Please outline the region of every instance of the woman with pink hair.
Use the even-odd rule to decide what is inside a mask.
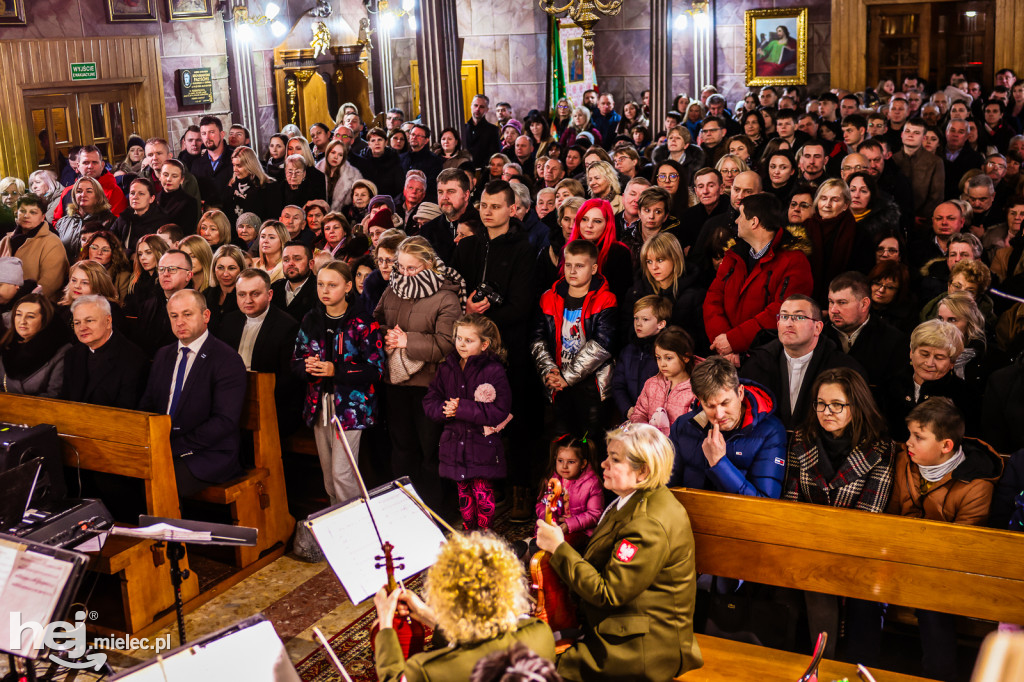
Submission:
[[[583,203],[576,215],[572,231],[568,242],[578,239],[585,239],[595,244],[599,251],[598,261],[599,271],[605,278],[612,293],[621,301],[632,284],[633,277],[631,256],[628,247],[616,240],[616,228],[613,210],[608,200],[593,198]]]

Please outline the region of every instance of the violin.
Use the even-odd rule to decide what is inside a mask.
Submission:
[[[397,605],[392,627],[396,632],[405,658],[424,650],[426,633],[423,625],[412,617],[407,605],[400,601]],[[385,567],[387,575],[387,590],[390,595],[398,586],[395,576],[395,568],[404,569],[403,563],[396,566],[395,561],[403,557],[393,557],[393,545],[389,542],[385,542],[382,546],[385,555],[375,557],[377,563],[374,568]],[[371,647],[375,652],[375,642],[376,636],[380,629],[379,623],[375,623],[371,629],[370,641]]]
[[[535,616],[546,622],[555,633],[571,630],[578,627],[576,612],[569,588],[564,584],[550,565],[550,553],[540,550],[531,557],[530,563],[531,587],[535,590],[536,598]],[[545,495],[545,523],[553,524],[554,513],[564,510],[561,480],[553,476],[549,481]]]

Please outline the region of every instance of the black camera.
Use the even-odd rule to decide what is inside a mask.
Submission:
[[[479,303],[486,299],[490,302],[491,306],[499,306],[503,304],[504,298],[493,286],[486,282],[481,282],[478,287],[472,299],[474,303]]]

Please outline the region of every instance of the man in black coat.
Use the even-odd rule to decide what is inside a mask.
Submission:
[[[862,273],[848,272],[837,276],[830,284],[828,295],[830,324],[825,326],[825,335],[841,349],[864,367],[869,385],[879,404],[889,382],[909,364],[909,339],[905,334],[878,316],[870,314],[871,301],[869,284]]]
[[[943,156],[943,162],[945,166],[945,198],[956,198],[959,194],[959,183],[965,173],[970,170],[981,168],[984,162],[984,158],[968,144],[968,122],[963,120],[950,120],[946,127],[946,145]]]
[[[806,418],[816,397],[809,394],[817,376],[824,370],[847,366],[862,375],[864,371],[860,364],[838,349],[834,342],[820,336],[824,326],[820,308],[811,297],[799,294],[788,297],[781,306],[777,326],[779,337],[752,350],[739,372],[741,378],[753,380],[772,391],[776,399],[776,414],[788,430],[799,428]]]
[[[480,215],[471,203],[470,180],[466,172],[458,169],[446,169],[438,175],[438,202],[442,215],[424,224],[419,234],[429,240],[440,258],[446,263],[450,262],[456,248],[455,235],[459,224],[468,221],[480,222]]]
[[[273,295],[269,276],[265,271],[251,268],[243,271],[239,276],[235,289],[239,309],[226,314],[218,329],[219,338],[238,352],[247,370],[276,374],[275,400],[282,433],[288,433],[298,427],[302,401],[291,373],[291,364],[299,323],[280,308],[270,305]]]
[[[71,306],[75,334],[80,343],[73,345],[64,357],[64,378],[60,397],[65,400],[125,409],[135,409],[144,390],[148,368],[148,360],[142,350],[119,332],[113,329],[110,305],[106,298],[96,295],[84,295],[75,300]]]
[[[128,311],[137,315],[133,328],[131,339],[141,347],[148,357],[153,357],[160,348],[174,341],[175,337],[167,313],[167,305],[171,296],[181,290],[192,287],[192,261],[189,255],[177,249],[172,249],[163,255],[158,264],[158,288],[154,289],[153,293],[139,304],[138,310]]]
[[[426,176],[427,183],[426,190],[427,196],[433,196],[437,189],[437,177],[443,169],[443,159],[430,151],[430,141],[431,131],[426,125],[416,124],[408,131],[409,151],[401,155],[403,166],[407,174],[411,170],[421,170]]]
[[[193,495],[209,485],[226,482],[241,473],[239,454],[241,414],[245,398],[247,378],[244,364],[236,351],[211,335],[207,327],[210,316],[204,297],[194,290],[176,292],[167,303],[167,312],[177,342],[163,347],[157,352],[139,410],[171,415],[170,441],[179,495]]]
[[[301,321],[305,316],[318,302],[318,297],[316,277],[311,270],[312,253],[309,246],[300,241],[290,241],[285,244],[282,257],[282,266],[284,278],[273,283],[271,287],[273,294],[271,304],[287,313],[294,320]]]
[[[192,163],[191,170],[199,184],[201,195],[206,208],[217,207],[227,211],[231,204],[231,190],[228,184],[234,175],[231,160],[234,149],[226,143],[221,120],[215,116],[204,116],[199,123],[204,148],[201,156]]]
[[[489,97],[478,93],[473,99],[471,105],[471,119],[463,126],[462,144],[471,153],[474,167],[479,168],[486,166],[491,156],[499,151],[500,145],[500,133],[499,128],[485,119],[489,106]]]

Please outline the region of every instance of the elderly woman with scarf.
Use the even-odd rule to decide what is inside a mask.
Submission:
[[[387,358],[385,375],[386,413],[388,422],[404,427],[388,429],[392,444],[392,472],[398,476],[409,474],[427,505],[439,510],[443,502],[439,472],[438,448],[443,425],[428,419],[422,403],[438,366],[454,348],[453,326],[463,311],[466,299],[465,284],[460,275],[442,263],[427,240],[421,237],[409,237],[399,244],[388,287],[381,297],[374,314],[383,334]]]

